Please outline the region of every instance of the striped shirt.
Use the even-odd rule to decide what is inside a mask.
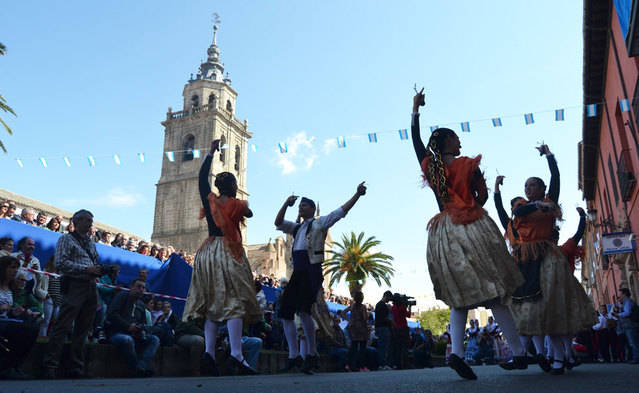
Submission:
[[[71,234],[64,234],[59,239],[56,245],[55,260],[55,265],[58,271],[63,275],[75,278],[88,280],[96,278],[86,273],[86,269],[91,266],[98,265],[98,255],[94,243],[88,238],[84,238],[80,240]]]

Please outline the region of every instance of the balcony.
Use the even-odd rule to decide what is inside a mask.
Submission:
[[[167,112],[167,120],[178,119],[182,118],[201,112],[205,112],[211,110],[215,110],[217,109],[215,105],[206,105],[194,107],[190,110],[186,110],[175,112]]]
[[[630,153],[630,149],[622,149],[617,165],[617,172],[620,192],[623,202],[629,201],[632,197],[636,183],[636,178],[634,174]]]

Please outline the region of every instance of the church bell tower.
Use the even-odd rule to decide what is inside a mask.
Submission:
[[[202,161],[209,150],[212,139],[221,139],[221,152],[216,153],[209,176],[212,189],[215,193],[214,174],[226,171],[233,173],[238,181],[237,199],[247,199],[246,171],[248,140],[253,135],[248,129],[248,121],[241,122],[235,115],[237,92],[232,88],[228,72],[224,75],[224,66],[220,61],[220,51],[217,45],[217,32],[219,27],[217,21],[213,27],[213,40],[207,51],[207,60],[201,64],[195,77],[191,76],[183,89],[183,109],[176,112],[169,108],[165,120],[161,123],[164,127],[164,148],[161,175],[157,185],[152,242],[164,245],[171,245],[177,250],[183,249],[189,253],[195,253],[208,234],[206,220],[198,220],[201,203],[198,187],[198,175]]]

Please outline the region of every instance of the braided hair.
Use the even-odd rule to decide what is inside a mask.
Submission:
[[[219,191],[220,195],[225,195],[231,197],[235,197],[236,195],[235,185],[237,184],[237,180],[233,174],[229,172],[222,172],[217,174],[215,178],[214,184]]]
[[[428,142],[427,151],[427,156],[429,159],[426,174],[425,173],[426,179],[442,203],[447,202],[449,198],[447,188],[447,179],[444,165],[441,154],[441,151],[444,147],[446,138],[451,137],[456,135],[453,130],[446,128],[437,128],[431,135]]]

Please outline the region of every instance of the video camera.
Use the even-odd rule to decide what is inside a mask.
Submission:
[[[416,305],[416,301],[413,297],[403,294],[395,293],[392,300],[394,304],[408,306],[414,306]]]

